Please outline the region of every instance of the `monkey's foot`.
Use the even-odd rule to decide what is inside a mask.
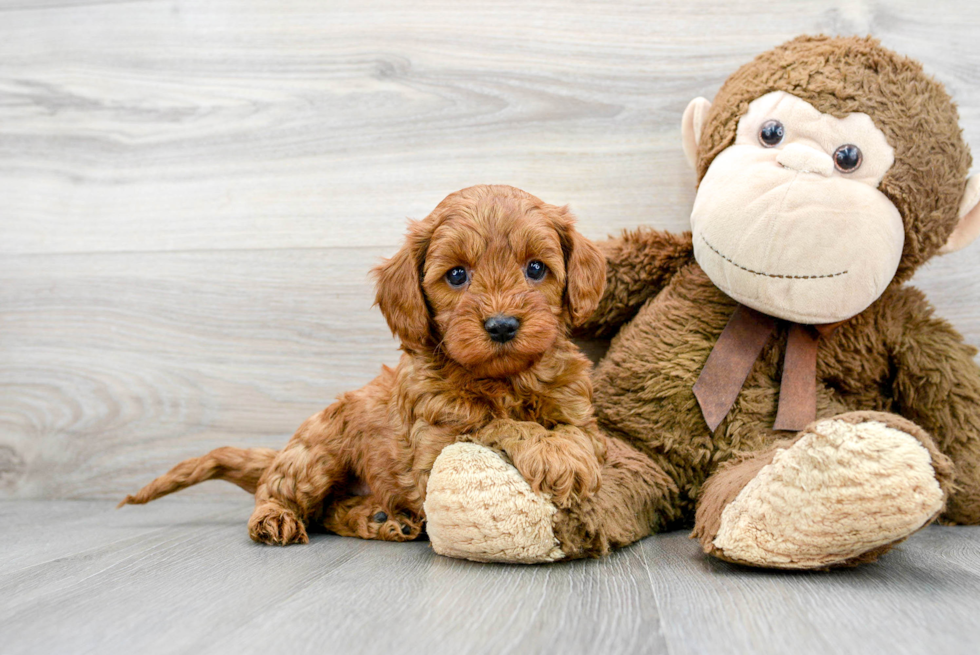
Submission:
[[[518,471],[493,450],[473,443],[457,443],[444,449],[435,462],[428,481],[425,504],[426,527],[433,549],[441,555],[487,562],[538,563],[555,561],[565,557],[554,534],[553,519],[557,509],[545,496],[535,494]]]
[[[708,553],[729,561],[772,568],[811,569],[870,562],[938,516],[947,497],[938,478],[948,478],[950,462],[933,447],[931,438],[911,423],[887,414],[854,413],[812,423],[792,445],[743,461],[716,474],[704,488],[694,531]]]

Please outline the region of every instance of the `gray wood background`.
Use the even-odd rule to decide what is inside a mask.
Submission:
[[[256,0],[0,0],[0,498],[109,499],[133,490],[178,460],[224,444],[280,446],[302,420],[343,391],[362,385],[398,354],[372,299],[368,268],[398,247],[406,217],[422,217],[448,192],[479,182],[513,183],[553,203],[570,203],[587,235],[597,238],[639,224],[684,230],[695,184],[682,156],[679,121],[687,101],[698,94],[711,98],[727,74],[759,52],[803,32],[875,34],[888,46],[915,57],[946,85],[960,105],[964,134],[980,154],[980,3],[971,0],[861,2],[748,0],[720,2],[528,2]],[[916,281],[972,344],[980,344],[980,244],[921,270]],[[186,492],[200,497],[242,493],[217,482]]]

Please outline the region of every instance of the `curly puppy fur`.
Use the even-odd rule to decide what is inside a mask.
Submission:
[[[597,492],[605,449],[592,412],[591,364],[568,339],[569,328],[582,323],[596,308],[605,285],[605,262],[598,249],[575,230],[568,209],[551,205],[509,186],[476,186],[451,194],[424,220],[410,223],[406,242],[396,255],[375,269],[378,305],[405,352],[394,369],[387,367],[366,387],[341,395],[336,403],[305,421],[283,450],[224,448],[181,463],[120,504],[141,504],[207,479],[224,479],[256,495],[256,507],[247,527],[255,541],[282,545],[308,542],[307,527],[320,527],[342,535],[394,541],[414,540],[422,532],[425,488],[433,462],[444,447],[461,439],[481,443],[505,454],[536,491],[548,493],[561,508]],[[513,338],[503,343],[491,340],[486,320],[501,316],[516,318],[520,325]],[[451,285],[446,274],[461,266],[467,274],[464,285]],[[527,272],[530,262],[541,262],[547,270],[540,280]]]

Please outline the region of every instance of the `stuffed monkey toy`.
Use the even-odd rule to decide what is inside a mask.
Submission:
[[[583,336],[612,338],[611,347],[593,375],[595,411],[609,444],[599,492],[569,507],[554,507],[547,496],[534,495],[502,454],[468,443],[452,445],[435,461],[425,505],[431,545],[441,554],[478,560],[540,562],[600,555],[658,531],[691,526],[705,553],[728,561],[769,568],[822,569],[871,561],[930,522],[980,524],[980,373],[975,352],[907,281],[931,257],[963,248],[980,233],[980,178],[966,179],[971,162],[954,105],[940,83],[923,73],[920,64],[885,49],[873,38],[804,37],[764,53],[729,77],[713,101],[694,99],[683,116],[684,150],[700,181],[688,232],[676,235],[642,227],[600,244],[608,263],[607,287],[598,309],[582,331]]]

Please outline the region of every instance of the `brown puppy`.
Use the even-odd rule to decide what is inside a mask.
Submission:
[[[341,395],[337,402],[305,421],[283,450],[223,448],[180,464],[119,504],[140,504],[208,479],[226,479],[255,494],[256,506],[249,523],[249,535],[256,541],[281,545],[308,541],[307,526],[321,526],[340,535],[396,541],[414,540],[421,532],[426,485],[433,462],[445,446],[464,439],[503,451],[533,488],[550,494],[559,507],[597,491],[604,450],[592,411],[591,364],[568,339],[568,327],[582,323],[595,309],[605,285],[605,261],[594,245],[575,232],[569,212],[509,186],[476,186],[451,194],[425,219],[411,224],[406,242],[396,255],[375,269],[378,305],[405,351],[395,369],[383,367],[381,374],[364,388]]]

